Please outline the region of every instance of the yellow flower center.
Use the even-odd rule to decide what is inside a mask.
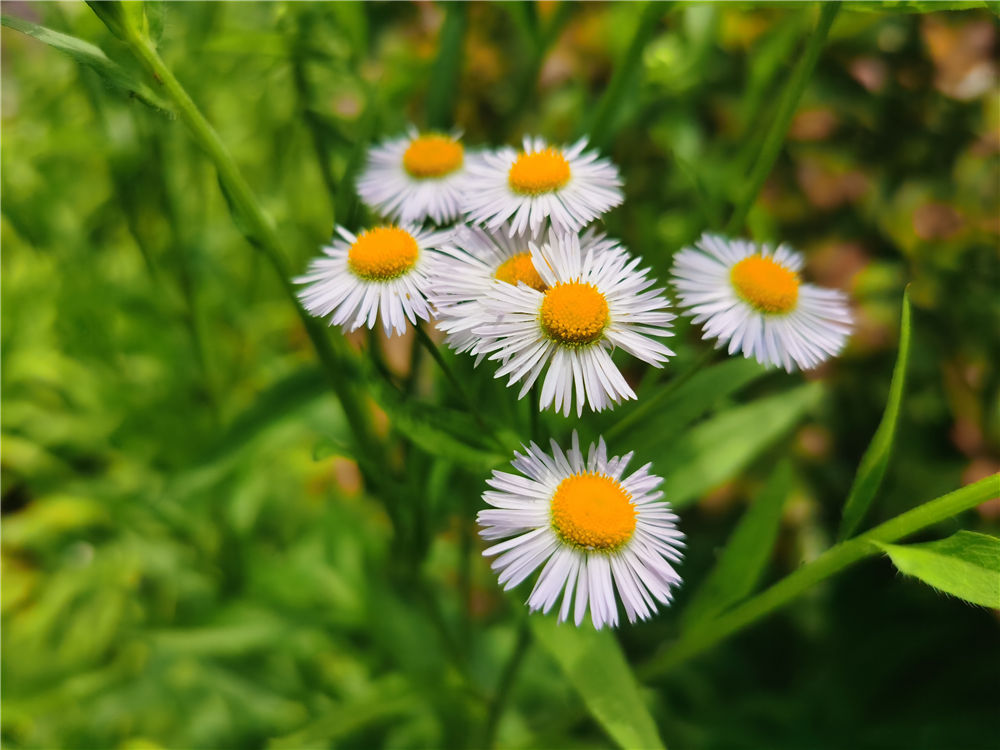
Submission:
[[[403,229],[395,227],[377,227],[359,235],[349,251],[348,262],[350,269],[358,276],[365,279],[377,281],[386,281],[400,276],[413,267],[420,252],[415,238]]]
[[[511,189],[520,194],[535,195],[559,189],[569,181],[571,173],[569,163],[559,150],[549,147],[543,150],[531,153],[521,152],[509,171],[508,180]]]
[[[520,282],[540,292],[544,292],[548,287],[535,268],[529,251],[514,255],[500,265],[493,276],[499,280],[515,286]]]
[[[600,339],[609,321],[609,307],[603,294],[593,284],[577,282],[566,282],[557,284],[546,291],[541,307],[541,325],[546,334],[559,343],[571,345],[583,345],[592,343]]]
[[[637,513],[630,496],[619,482],[606,475],[585,473],[568,477],[560,482],[552,498],[550,508],[552,526],[559,537],[564,541],[579,547],[602,550],[612,550],[621,546],[631,538],[635,530]]]
[[[461,144],[449,136],[437,134],[429,134],[418,137],[411,142],[403,156],[403,166],[411,176],[422,179],[442,177],[455,171],[463,164],[464,152]]]
[[[786,314],[795,308],[798,299],[799,283],[798,275],[770,258],[754,255],[741,260],[732,267],[730,274],[731,280],[739,296],[760,312],[776,314]]]

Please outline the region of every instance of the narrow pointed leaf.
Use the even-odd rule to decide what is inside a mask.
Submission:
[[[915,577],[930,586],[971,603],[1000,610],[1000,539],[988,535],[965,531],[960,531],[946,539],[924,544],[911,545],[877,544],[890,558],[899,571],[906,575]]]
[[[664,747],[654,722],[644,703],[639,684],[612,632],[607,630],[597,631],[588,626],[578,628],[568,623],[558,624],[556,617],[530,617],[533,634],[537,642],[553,657],[569,682],[579,694],[589,712],[615,742],[622,748],[641,748],[651,750]]]
[[[674,388],[672,380],[654,390],[640,392],[638,403],[622,417],[616,417],[602,433],[609,439],[627,432],[631,443],[638,443],[680,430],[743,388],[767,374],[768,369],[753,360],[736,356],[700,370],[684,383]]]
[[[427,124],[430,129],[447,130],[453,124],[454,106],[459,87],[460,69],[467,11],[464,3],[447,3],[445,11],[445,18],[439,35],[438,46],[438,54],[431,71],[427,101]]]
[[[171,111],[165,102],[156,95],[151,89],[109,58],[100,48],[84,40],[8,15],[3,15],[1,20],[3,25],[28,35],[68,55],[78,63],[92,69],[112,88],[127,96],[138,100],[157,111],[170,115]]]
[[[867,512],[886,472],[896,431],[905,384],[911,333],[911,318],[908,292],[904,292],[902,311],[899,349],[890,387],[888,401],[880,424],[862,459],[844,507],[839,535],[839,539],[845,539],[855,531]]]
[[[664,477],[663,489],[668,500],[676,507],[687,505],[709,490],[733,478],[756,457],[790,431],[819,400],[823,391],[820,383],[812,383],[724,411],[692,428],[682,441],[669,441],[666,454],[654,458],[654,464]]]
[[[745,512],[714,567],[684,611],[682,622],[685,629],[690,629],[713,617],[753,592],[769,559],[779,530],[782,508],[791,488],[792,474],[790,463],[786,459],[778,465],[765,486]]]

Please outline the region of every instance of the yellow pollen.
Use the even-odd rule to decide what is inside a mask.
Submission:
[[[559,343],[571,345],[581,345],[590,344],[600,339],[609,321],[609,307],[603,294],[593,284],[578,282],[558,283],[546,291],[541,307],[541,325],[546,334]]]
[[[560,482],[551,500],[550,509],[552,526],[561,539],[578,547],[601,550],[612,550],[621,546],[631,538],[635,530],[637,513],[630,496],[619,482],[606,475],[586,473],[568,477]]]
[[[400,276],[412,268],[417,259],[419,251],[415,238],[403,229],[386,226],[372,229],[360,234],[349,250],[348,263],[351,270],[358,276],[365,279],[379,281],[386,281]]]
[[[415,178],[438,178],[454,172],[463,164],[464,152],[461,144],[449,136],[437,134],[421,135],[412,141],[403,155],[403,165],[407,172]]]
[[[511,257],[500,265],[493,276],[499,280],[516,286],[519,282],[523,283],[539,292],[543,292],[548,288],[544,281],[538,273],[532,261],[530,252],[522,252]]]
[[[772,259],[761,255],[752,255],[738,262],[731,269],[730,278],[739,296],[760,312],[776,314],[786,314],[795,308],[798,299],[799,283],[798,275],[792,270],[787,269]]]
[[[521,152],[509,171],[508,180],[510,188],[519,194],[535,195],[559,189],[569,181],[571,173],[569,163],[559,150],[549,147],[543,150],[531,153]]]

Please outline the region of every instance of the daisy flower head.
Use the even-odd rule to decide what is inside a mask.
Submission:
[[[511,234],[506,224],[494,230],[473,226],[460,226],[445,246],[432,271],[430,299],[436,309],[436,326],[447,334],[447,343],[458,352],[470,351],[482,339],[472,332],[486,323],[494,321],[496,316],[482,302],[495,281],[501,281],[516,287],[521,284],[543,293],[548,287],[534,266],[530,245],[543,242],[545,233],[520,232]],[[581,237],[581,248],[601,252],[617,247],[616,242],[590,228]],[[477,359],[477,365],[484,355],[482,351]]]
[[[585,400],[593,411],[600,411],[625,399],[635,399],[635,394],[613,362],[611,354],[615,346],[658,368],[674,353],[656,338],[673,336],[669,325],[675,316],[667,311],[668,302],[644,270],[636,270],[641,259],[630,256],[619,244],[583,240],[576,234],[553,235],[542,245],[531,244],[532,263],[545,285],[544,290],[494,281],[482,302],[490,321],[472,331],[479,339],[472,353],[485,352],[502,364],[495,377],[509,376],[508,386],[521,382],[521,399],[547,368],[541,389],[539,408],[543,410],[551,405],[568,417],[575,396],[578,416],[582,414]]]
[[[387,218],[404,223],[420,223],[429,218],[437,225],[447,224],[458,218],[467,177],[468,158],[457,133],[449,134],[430,132],[421,134],[411,127],[406,135],[385,141],[370,150],[367,163],[357,183],[358,192],[364,202]]]
[[[315,317],[328,317],[331,325],[339,325],[350,331],[364,325],[373,329],[377,318],[381,320],[387,336],[405,333],[407,320],[415,325],[418,318],[426,320],[430,313],[426,297],[428,271],[438,247],[447,239],[446,233],[425,231],[412,226],[383,225],[355,234],[338,225],[332,245],[323,248],[324,254],[311,262],[307,273],[293,280],[305,286],[297,293],[304,307]]]
[[[469,180],[463,208],[471,221],[484,224],[493,230],[509,221],[509,232],[513,234],[529,230],[536,233],[548,223],[558,232],[576,231],[623,201],[622,182],[617,167],[608,159],[600,158],[596,151],[586,151],[587,141],[582,139],[567,147],[548,145],[542,138],[525,136],[521,152],[507,145],[491,153],[484,153],[476,163],[469,166]]]
[[[694,248],[683,248],[674,259],[673,275],[681,306],[690,309],[695,323],[704,323],[703,338],[716,338],[718,348],[727,343],[730,356],[739,351],[765,365],[781,366],[788,371],[814,368],[843,349],[851,328],[851,318],[845,294],[801,282],[802,256],[783,243],[773,250],[770,246],[705,234],[696,243]]]
[[[548,612],[562,594],[559,622],[567,620],[572,605],[575,624],[580,626],[588,606],[595,629],[618,626],[617,591],[630,623],[651,617],[657,610],[657,603],[670,604],[673,590],[681,581],[674,567],[681,561],[684,535],[677,527],[677,518],[657,488],[663,479],[650,473],[648,464],[625,477],[633,453],[609,459],[603,438],[590,446],[585,459],[574,430],[571,448],[565,452],[552,440],[550,455],[533,443],[511,463],[519,474],[494,471],[482,499],[492,507],[479,512],[480,535],[487,540],[505,540],[486,549],[483,555],[496,557],[492,565],[506,591],[518,585],[536,570],[542,568],[527,602],[530,610]]]

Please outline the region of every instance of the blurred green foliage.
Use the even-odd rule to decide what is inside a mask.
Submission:
[[[473,521],[487,473],[533,432],[531,407],[466,360],[445,355],[501,438],[488,442],[411,338],[349,337],[362,354],[352,375],[378,403],[376,424],[388,447],[380,496],[362,484],[342,415],[278,281],[234,225],[211,165],[158,98],[128,96],[129,80],[157,87],[95,15],[83,4],[7,3],[4,12],[98,46],[117,72],[111,77],[13,29],[3,28],[2,277],[3,743],[28,748],[391,747],[605,747],[607,740],[556,663],[532,640],[501,704],[506,664],[523,637],[524,591],[504,597],[479,553]],[[772,172],[746,223],[756,239],[785,239],[806,253],[811,278],[850,291],[859,325],[846,353],[811,382],[739,362],[717,364],[643,411],[673,376],[703,356],[697,330],[678,325],[677,360],[665,373],[632,369],[640,400],[580,423],[545,414],[538,429],[561,439],[576,425],[587,439],[625,420],[610,449],[653,461],[669,499],[679,500],[689,545],[677,607],[618,636],[630,663],[639,666],[681,630],[678,613],[715,564],[717,552],[780,458],[790,458],[790,488],[774,546],[757,575],[771,582],[832,543],[856,467],[887,403],[904,284],[914,304],[911,364],[892,461],[866,521],[874,523],[1000,468],[1000,97],[996,82],[997,18],[986,8],[955,11],[912,3],[848,3],[837,18]],[[705,228],[722,229],[742,192],[787,77],[817,16],[814,5],[468,4],[146,3],[146,22],[165,60],[218,131],[281,233],[291,269],[303,269],[337,222],[356,227],[368,219],[349,183],[373,138],[451,118],[471,143],[499,143],[533,131],[564,140],[595,126],[626,179],[626,204],[607,217],[608,227],[665,279],[672,254]],[[755,629],[644,687],[643,696],[667,745],[683,748],[986,748],[996,743],[997,617],[900,578],[885,558],[848,572]],[[996,533],[1000,509],[995,502],[970,515],[963,526]],[[461,43],[442,61],[439,34]]]

